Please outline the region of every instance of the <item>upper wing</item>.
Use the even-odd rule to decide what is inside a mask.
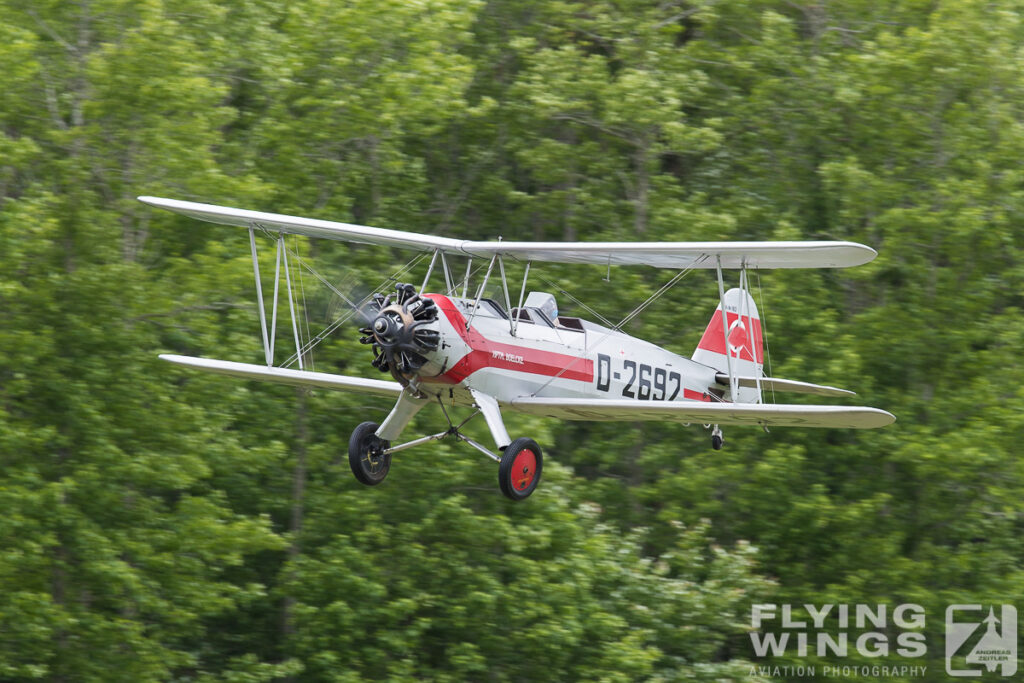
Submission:
[[[317,219],[305,218],[170,199],[144,196],[138,199],[144,203],[210,222],[247,227],[263,227],[275,232],[285,232],[346,241],[425,250],[438,249],[447,253],[484,257],[497,254],[535,261],[608,265],[647,265],[665,268],[715,268],[720,261],[723,268],[816,268],[857,266],[871,261],[878,253],[864,245],[845,241],[767,242],[494,242],[461,240]]]
[[[393,398],[402,392],[402,386],[396,382],[370,379],[301,370],[295,370],[220,360],[161,353],[160,358],[170,362],[229,376],[295,385],[352,391],[368,395],[375,395]]]
[[[462,243],[462,251],[477,256],[490,256],[495,253],[517,257],[522,260],[607,265],[644,265],[674,269],[694,268],[701,269],[715,269],[720,261],[723,268],[821,268],[858,266],[873,260],[877,254],[872,248],[857,243],[837,241],[771,242],[583,242],[569,243],[547,242],[467,242]]]
[[[524,397],[510,401],[514,410],[545,416],[571,420],[612,421],[642,420],[699,423],[838,428],[873,428],[885,426],[895,421],[895,416],[885,411],[869,407],[775,404],[748,404],[689,402],[644,402],[631,400],[577,399]]]
[[[759,378],[744,376],[736,377],[740,387],[755,388],[759,385],[764,390],[774,390],[788,392],[813,394],[827,396],[854,396],[855,392],[839,388],[799,381],[765,377]],[[716,373],[716,382],[720,385],[729,387],[729,375],[725,373]]]

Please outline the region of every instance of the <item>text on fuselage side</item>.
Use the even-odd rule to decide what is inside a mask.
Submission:
[[[510,363],[522,365],[524,361],[523,356],[503,352],[498,350],[492,350],[492,358]]]

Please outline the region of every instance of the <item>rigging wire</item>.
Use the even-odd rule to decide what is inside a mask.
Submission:
[[[372,298],[374,294],[380,291],[416,266],[424,257],[426,253],[420,253],[398,270],[383,280],[371,293],[364,297],[357,303],[342,293],[311,266],[299,257],[299,263],[349,305],[351,310],[336,319],[315,336],[301,349],[301,353],[306,353],[314,348],[328,336],[355,316]],[[286,368],[291,366],[298,358],[298,354],[292,354],[280,367]]]
[[[613,323],[598,312],[574,296],[559,285],[546,278],[541,273],[536,273],[536,277],[555,290],[560,294],[565,296],[574,303],[582,308],[590,314],[597,318],[604,324],[609,327],[613,327]],[[508,257],[521,264],[521,260],[512,255]]]
[[[638,306],[630,313],[617,325],[613,329],[617,331],[631,321],[680,280],[701,264],[708,258],[708,254],[702,254],[694,263],[679,272],[646,300]]]
[[[708,254],[702,254],[689,266],[681,270],[667,282],[638,306],[617,325],[609,329],[592,346],[597,347],[606,339],[638,315],[656,300],[708,258]],[[583,357],[576,357],[534,392],[531,396],[536,396],[555,380],[581,360]]]

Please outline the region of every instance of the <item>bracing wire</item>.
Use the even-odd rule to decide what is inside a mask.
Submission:
[[[656,300],[708,258],[708,254],[703,254],[686,268],[681,270],[667,282],[638,306],[617,325],[609,329],[592,346],[598,346],[611,335],[619,330],[638,315]],[[582,359],[577,357],[546,382],[531,395],[536,396],[555,380]]]
[[[560,294],[565,296],[571,301],[582,308],[591,315],[597,318],[608,327],[612,327],[613,323],[598,312],[574,296],[569,292],[553,281],[549,280],[539,273],[535,273],[536,277],[550,287],[554,289]],[[515,256],[509,255],[512,260],[521,263],[520,259],[516,258]]]
[[[303,353],[313,348],[340,327],[352,319],[371,299],[376,292],[384,289],[387,285],[413,268],[422,258],[422,253],[383,281],[368,295],[358,302],[354,302],[339,291],[311,267],[307,264],[302,264],[333,291],[351,306],[351,310],[338,318],[314,337],[310,341],[304,349]],[[289,367],[297,358],[297,354],[293,354],[281,367]]]
[[[346,296],[328,281],[310,265],[301,259],[298,259],[301,267],[305,268],[334,293],[342,299],[350,306],[351,310],[336,319],[309,340],[307,344],[299,352],[305,354],[310,351],[337,329],[352,319],[372,298],[374,294],[385,289],[391,283],[414,268],[424,257],[426,253],[420,253],[398,270],[384,279],[372,292],[357,302]],[[280,367],[289,367],[298,359],[298,352],[289,357]]]
[[[612,329],[620,330],[641,313],[655,301],[695,268],[708,258],[708,255],[704,254],[688,267],[680,271],[672,278],[631,312],[617,325]]]

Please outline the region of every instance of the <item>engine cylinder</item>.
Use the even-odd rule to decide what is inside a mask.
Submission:
[[[404,386],[417,375],[428,361],[427,355],[437,350],[440,336],[437,323],[438,311],[433,301],[420,295],[411,284],[402,283],[397,285],[395,293],[386,297],[376,294],[374,301],[376,313],[369,327],[360,330],[363,335],[361,343],[372,345],[374,353],[373,366],[384,372],[390,372],[393,377]]]

